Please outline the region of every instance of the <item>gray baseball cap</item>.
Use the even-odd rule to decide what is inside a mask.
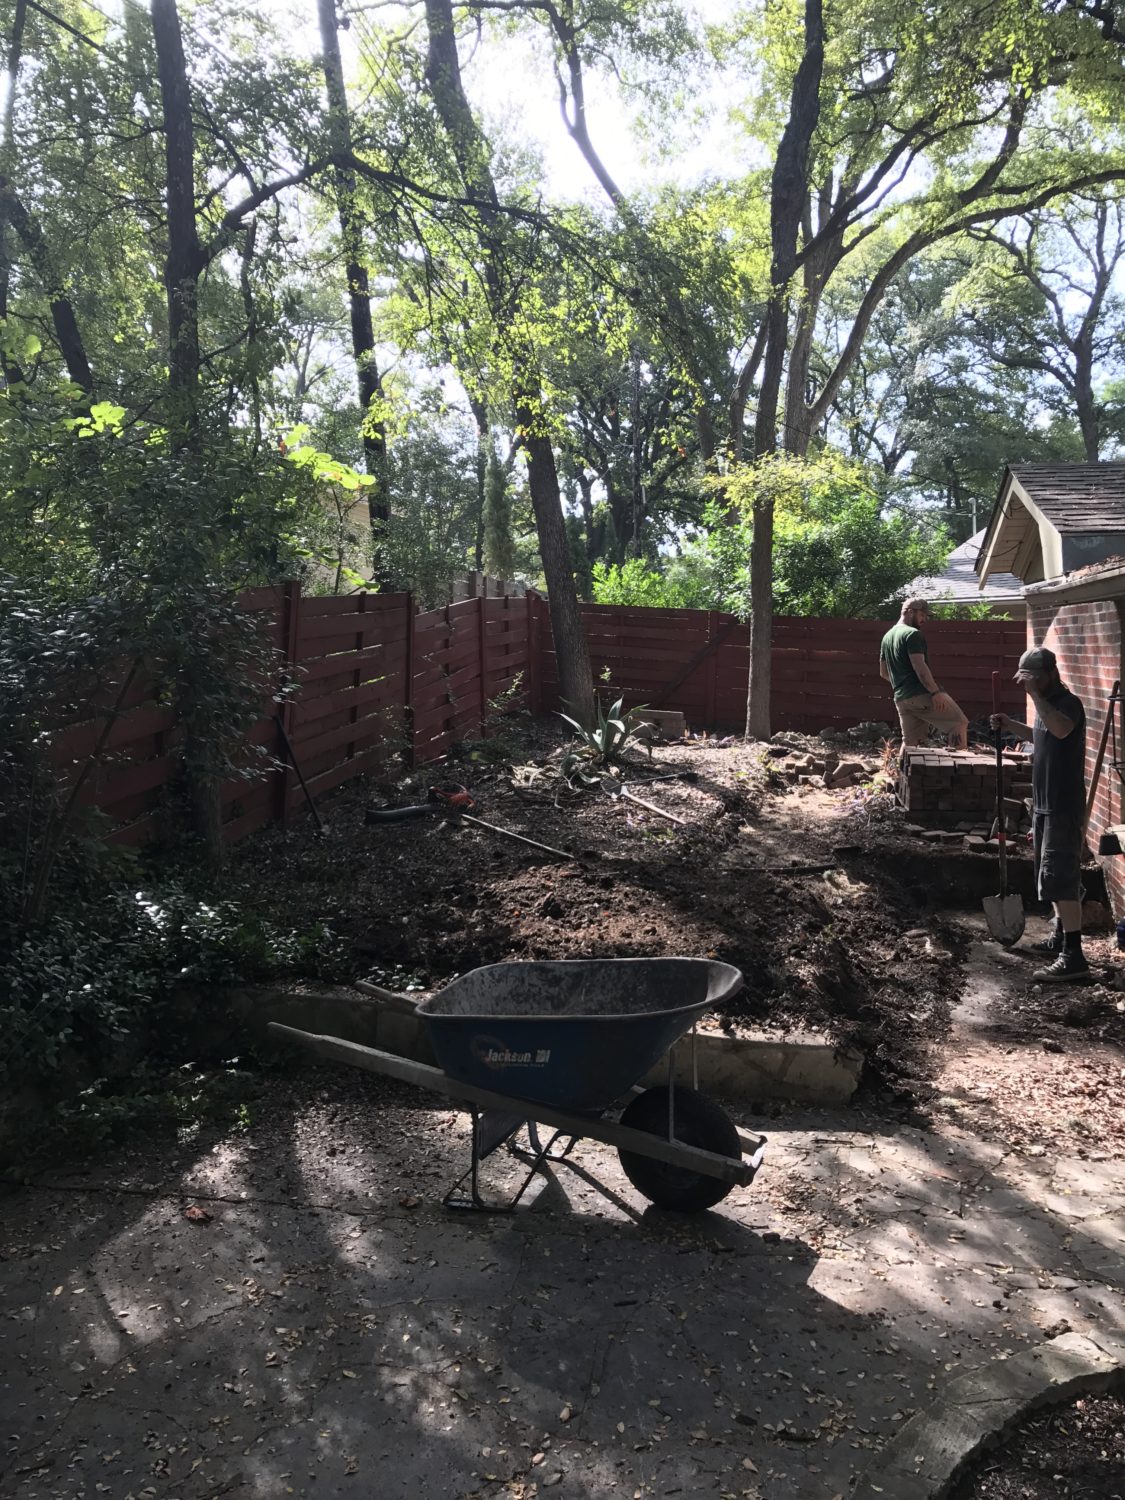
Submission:
[[[1044,647],[1030,649],[1024,652],[1019,661],[1018,672],[1049,673],[1057,668],[1057,659],[1054,652]]]

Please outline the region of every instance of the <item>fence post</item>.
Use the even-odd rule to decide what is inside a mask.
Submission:
[[[413,593],[408,593],[404,596],[406,612],[406,635],[404,645],[403,719],[405,744],[404,754],[408,770],[414,768],[416,761],[413,706],[413,687],[415,647],[415,614]]]
[[[715,727],[717,722],[717,683],[718,649],[713,649],[708,657],[706,666],[705,691],[704,728],[711,729]],[[715,641],[720,631],[720,617],[717,611],[708,611],[707,636],[709,642]]]
[[[479,702],[480,738],[484,738],[488,709],[487,668],[488,662],[487,620],[486,615],[487,590],[477,598],[478,610],[478,649],[480,680]]]
[[[283,590],[281,617],[284,663],[282,673],[286,686],[294,683],[297,658],[301,592],[300,579],[286,581]],[[288,816],[288,799],[291,769],[279,728],[276,758],[280,764],[276,774],[274,803],[274,820],[284,826]],[[278,717],[286,734],[292,742],[296,705],[294,695],[287,695],[280,706]]]
[[[364,621],[359,620],[359,629],[356,634],[355,645],[359,659],[353,672],[353,692],[357,693],[361,683],[363,674],[362,654],[365,644],[363,629]],[[368,596],[365,590],[358,595],[358,614],[362,617],[366,612],[366,600]],[[345,759],[350,760],[355,756],[355,741],[350,741],[345,748]],[[358,718],[358,705],[354,700],[349,712],[349,720],[354,724]]]
[[[542,681],[541,636],[536,594],[530,588],[525,596],[527,611],[528,643],[528,664],[527,689],[529,710],[533,717],[541,715],[542,709]]]

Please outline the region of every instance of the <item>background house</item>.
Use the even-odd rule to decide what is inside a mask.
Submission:
[[[1006,467],[993,511],[974,566],[982,589],[997,574],[1014,574],[1024,585],[1052,579],[1125,553],[1125,462],[1071,464],[1025,464]]]
[[[941,575],[916,577],[902,592],[903,597],[920,596],[935,602],[959,605],[987,604],[995,615],[1018,620],[1024,618],[1025,609],[1022,580],[1010,573],[992,573],[983,581],[977,577],[976,563],[987,528],[982,530],[950,552]]]
[[[1010,568],[1024,584],[1028,645],[1045,645],[1057,654],[1062,679],[1083,699],[1087,714],[1087,782],[1091,778],[1113,683],[1125,676],[1123,613],[1125,606],[1125,464],[1021,465],[1007,469],[976,565],[982,587],[999,568]],[[1091,818],[1088,842],[1094,849],[1104,828],[1125,821],[1122,783],[1107,754]],[[1109,856],[1103,863],[1116,915],[1125,914],[1125,858]],[[1119,753],[1125,756],[1125,725],[1115,704]]]

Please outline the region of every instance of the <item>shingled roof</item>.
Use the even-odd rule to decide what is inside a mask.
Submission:
[[[1125,531],[1125,462],[1100,463],[1020,464],[1010,466],[1009,471],[1035,505],[1059,533],[1106,532]]]
[[[1011,574],[992,574],[982,585],[977,581],[975,565],[986,532],[982,529],[951,552],[942,575],[917,577],[901,591],[904,597],[917,595],[938,601],[960,604],[1023,605],[1023,583]]]

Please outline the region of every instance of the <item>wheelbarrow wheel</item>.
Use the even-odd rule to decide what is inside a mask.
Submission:
[[[656,1206],[686,1212],[700,1211],[716,1205],[731,1191],[732,1183],[622,1149],[618,1152],[623,1169],[633,1186]],[[674,1132],[676,1141],[741,1161],[741,1147],[736,1127],[727,1114],[711,1100],[691,1088],[676,1086],[674,1100]],[[621,1125],[666,1138],[668,1127],[668,1087],[650,1088],[631,1102],[621,1116]]]

